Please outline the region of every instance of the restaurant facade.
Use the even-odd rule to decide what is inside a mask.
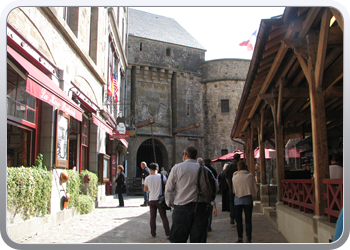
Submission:
[[[242,139],[245,143],[245,159],[250,171],[254,174],[254,151],[258,146],[260,153],[260,203],[262,211],[273,211],[277,228],[290,243],[329,243],[334,235],[335,223],[343,206],[343,179],[330,179],[330,172],[329,168],[331,155],[343,155],[343,20],[341,14],[337,9],[326,7],[286,7],[282,16],[262,20],[260,26],[255,47],[246,82],[230,136],[234,139]],[[270,183],[266,183],[265,143],[268,142],[276,152],[277,204],[269,205],[269,193]]]
[[[127,42],[127,29],[128,9],[120,7],[17,7],[9,13],[7,23],[7,167],[33,166],[38,155],[43,154],[43,163],[52,173],[52,184],[49,222],[16,221],[7,220],[8,235],[13,239],[19,239],[25,234],[34,234],[70,219],[75,213],[70,209],[62,209],[61,202],[66,184],[59,185],[59,175],[69,169],[79,172],[86,170],[97,174],[99,179],[97,205],[106,200],[106,184],[112,180],[116,164],[123,163],[123,156],[115,146],[119,143],[128,146],[126,140],[115,140],[112,136],[117,124],[116,116],[123,116],[123,108],[117,103],[124,98],[125,75],[127,64],[125,49]],[[112,81],[115,87],[111,95],[109,90]]]

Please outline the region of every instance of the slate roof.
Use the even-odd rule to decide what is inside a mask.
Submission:
[[[207,50],[192,36],[176,21],[172,18],[167,17],[138,10],[129,8],[129,35],[149,39],[164,42],[195,48],[203,50]]]

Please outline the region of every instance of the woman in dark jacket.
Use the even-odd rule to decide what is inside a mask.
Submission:
[[[117,174],[116,178],[114,178],[115,183],[116,181],[116,192],[118,195],[119,202],[119,206],[117,207],[124,207],[124,204],[123,195],[122,195],[125,184],[125,175],[123,171],[124,171],[124,167],[122,165],[118,165],[117,168]]]
[[[227,166],[230,164],[226,163],[224,164],[223,170],[218,176],[219,187],[221,191],[222,197],[222,211],[226,211],[230,212],[229,195],[229,187],[225,177],[226,171],[225,173]]]

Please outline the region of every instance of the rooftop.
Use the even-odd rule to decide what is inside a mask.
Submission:
[[[200,43],[179,24],[175,19],[134,9],[129,8],[129,35],[168,43],[190,47],[203,50],[206,50]]]

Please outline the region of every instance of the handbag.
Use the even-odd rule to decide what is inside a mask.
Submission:
[[[161,173],[161,182],[162,192],[160,196],[158,198],[159,203],[161,207],[165,210],[171,210],[171,207],[167,206],[166,202],[165,202],[164,187],[165,189],[164,185],[165,187],[163,180],[163,176]]]

